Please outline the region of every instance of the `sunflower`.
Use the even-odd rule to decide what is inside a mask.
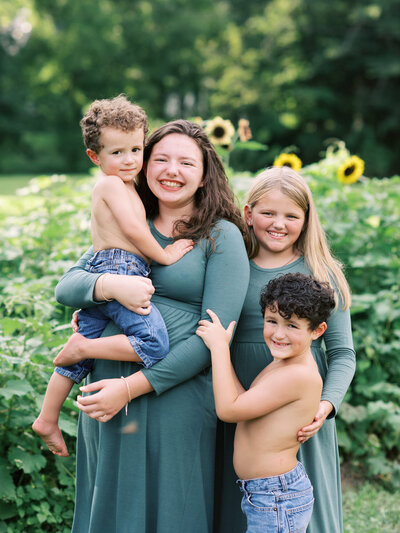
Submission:
[[[218,116],[206,123],[205,131],[208,135],[212,143],[219,146],[229,147],[233,136],[235,132],[234,128],[230,120],[225,120]]]
[[[274,161],[273,166],[287,166],[291,168],[295,171],[299,171],[302,167],[302,162],[300,158],[296,155],[292,153],[281,153]]]
[[[364,161],[357,156],[351,156],[338,168],[337,175],[339,182],[346,184],[351,184],[356,182],[362,175],[364,171]]]
[[[249,126],[249,121],[243,118],[239,120],[238,125],[238,132],[239,138],[241,142],[246,142],[252,138],[252,134],[251,130]]]

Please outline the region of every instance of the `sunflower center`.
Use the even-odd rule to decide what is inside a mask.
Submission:
[[[344,173],[345,176],[350,176],[355,170],[355,166],[353,165],[348,166],[345,170]]]
[[[293,168],[292,163],[287,161],[283,163],[283,166],[286,166],[290,168]]]
[[[217,138],[223,138],[226,132],[224,128],[221,126],[216,126],[213,132],[212,133],[213,136]]]

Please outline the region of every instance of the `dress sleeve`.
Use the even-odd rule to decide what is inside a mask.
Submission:
[[[333,406],[333,410],[327,418],[335,416],[350,384],[354,375],[356,363],[355,352],[353,346],[350,313],[349,309],[342,310],[340,300],[338,306],[327,322],[328,327],[323,337],[325,343],[328,362],[328,371],[325,380],[322,393],[321,400],[328,400]]]
[[[216,250],[209,256],[206,269],[201,311],[201,319],[210,319],[205,310],[210,309],[217,314],[223,325],[227,327],[231,321],[238,321],[248,287],[249,277],[249,264],[242,237],[237,227],[224,221],[219,224],[220,229],[216,238]],[[189,338],[175,346],[164,359],[150,368],[141,370],[159,395],[170,388],[191,378],[210,365],[211,360],[209,351],[202,339],[194,333]]]
[[[56,300],[63,305],[71,307],[80,308],[90,307],[100,303],[94,301],[93,296],[95,285],[97,280],[101,274],[87,272],[84,268],[88,259],[92,257],[94,252],[91,246],[86,253],[78,260],[76,264],[65,273],[57,285],[55,291]]]

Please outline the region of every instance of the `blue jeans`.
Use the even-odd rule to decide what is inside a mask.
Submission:
[[[153,305],[149,315],[142,316],[127,309],[114,300],[112,301],[79,311],[79,333],[88,338],[99,338],[110,320],[114,321],[126,336],[145,367],[149,367],[166,356],[169,350],[169,340],[165,324],[158,309]],[[150,269],[146,261],[138,255],[119,249],[99,250],[86,264],[85,270],[96,273],[109,273],[127,275],[137,275],[146,277],[150,274]],[[54,371],[79,383],[86,377],[93,367],[94,359],[86,359],[67,367],[57,367]]]
[[[246,480],[237,480],[244,495],[242,501],[242,510],[247,519],[247,528],[246,533],[305,533],[312,514],[314,500],[312,485],[302,465],[299,461],[293,470],[278,476]]]

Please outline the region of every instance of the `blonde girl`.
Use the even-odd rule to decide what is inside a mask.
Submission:
[[[272,359],[263,339],[263,319],[259,306],[259,296],[262,287],[272,279],[290,272],[299,272],[312,275],[322,281],[329,281],[336,292],[337,306],[328,323],[328,327],[323,337],[312,343],[312,351],[324,383],[319,410],[308,426],[299,429],[297,436],[302,445],[299,452],[299,459],[304,465],[314,487],[315,504],[312,518],[306,533],[343,533],[339,459],[335,422],[335,416],[353,376],[355,368],[355,355],[353,347],[349,309],[350,303],[350,291],[339,261],[332,257],[313,200],[311,191],[303,178],[289,167],[275,167],[263,171],[254,181],[248,193],[244,213],[249,232],[247,247],[250,264],[250,283],[232,347],[232,360],[237,374],[244,387],[248,388],[255,377]],[[240,507],[241,492],[236,486],[232,462],[234,426],[226,423],[223,429],[223,446],[221,446],[217,479],[221,484],[217,527],[218,533],[244,533],[246,526]]]

